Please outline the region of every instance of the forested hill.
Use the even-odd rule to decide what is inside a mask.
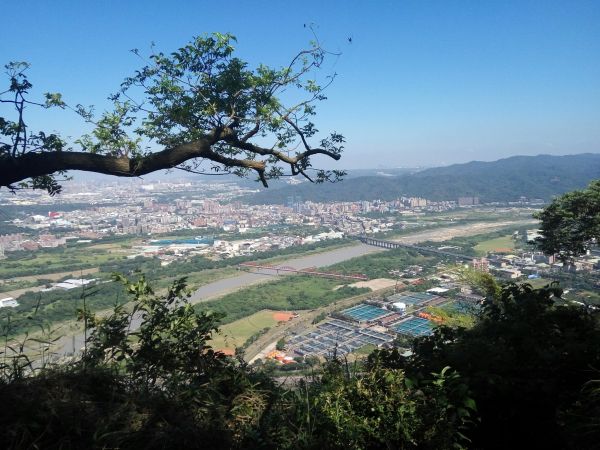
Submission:
[[[507,201],[517,200],[522,196],[547,200],[554,196],[568,191],[585,187],[591,180],[600,178],[600,154],[584,154],[561,156],[542,155],[534,156],[516,156],[492,162],[473,162],[429,169],[414,173],[400,176],[368,176],[351,178],[338,183],[324,186],[305,183],[298,185],[265,190],[243,200],[256,204],[284,204],[289,196],[296,195],[304,201],[338,201],[371,200],[375,199],[390,200],[403,196],[418,196],[433,200],[454,200],[462,196],[478,196],[482,202]]]

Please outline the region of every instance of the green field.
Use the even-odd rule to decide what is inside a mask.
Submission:
[[[570,292],[566,297],[571,300],[593,305],[600,305],[600,294],[597,292],[586,290],[577,290],[574,292]]]
[[[112,241],[85,246],[79,245],[55,249],[41,250],[32,254],[20,253],[0,263],[0,279],[11,280],[1,286],[3,292],[8,292],[19,297],[20,306],[15,309],[7,308],[0,311],[0,327],[5,323],[7,316],[11,314],[10,337],[38,330],[42,324],[46,326],[72,321],[76,316],[77,309],[81,307],[82,289],[42,293],[32,292],[45,284],[67,276],[76,276],[80,274],[94,273],[94,277],[106,281],[112,278],[111,274],[117,272],[136,278],[134,271],[140,270],[157,293],[163,292],[175,280],[185,276],[189,287],[193,290],[205,284],[239,274],[236,265],[241,262],[252,260],[261,260],[271,263],[283,261],[295,254],[313,254],[352,244],[352,241],[336,240],[304,246],[290,247],[284,250],[262,252],[247,256],[215,261],[200,257],[195,257],[162,267],[158,259],[140,257],[132,260],[125,258],[122,246],[132,242],[121,239],[118,243]],[[86,305],[92,312],[98,312],[129,301],[129,297],[123,293],[121,286],[110,283],[86,290]],[[230,320],[235,320],[263,309],[286,309],[286,306],[260,306],[260,302],[233,308],[246,313],[239,315],[232,311]]]
[[[478,256],[486,256],[488,252],[507,253],[513,252],[515,248],[514,241],[511,235],[508,235],[496,238],[495,238],[480,242],[474,248]]]
[[[264,310],[220,327],[221,333],[215,336],[211,342],[211,346],[215,349],[220,350],[229,349],[233,350],[237,347],[241,347],[249,337],[266,328],[274,327],[277,323],[274,318],[274,311]]]
[[[415,251],[399,248],[375,254],[366,255],[341,262],[328,267],[328,270],[335,272],[347,274],[364,274],[371,279],[390,277],[389,270],[402,270],[411,265],[421,265],[427,270],[433,267],[440,258],[429,256],[424,256]]]
[[[378,348],[376,345],[371,344],[367,344],[363,346],[354,351],[354,354],[361,356],[367,356],[371,354],[372,352]]]
[[[533,288],[538,289],[542,288],[552,283],[553,280],[545,278],[539,278],[535,279],[527,279],[524,283],[530,284]]]
[[[282,311],[286,310],[292,311],[316,309],[330,304],[336,301],[370,291],[368,288],[343,287],[334,291],[334,287],[339,286],[339,280],[333,280],[302,275],[295,275],[286,277],[267,283],[248,287],[222,297],[195,305],[196,309],[226,314],[222,323],[230,323],[264,310]]]
[[[24,276],[50,274],[57,272],[75,271],[83,269],[93,268],[104,263],[123,260],[127,254],[126,250],[106,244],[106,246],[95,246],[87,247],[79,245],[50,249],[45,249],[34,252],[19,252],[15,254],[11,254],[9,258],[3,261],[0,267],[0,278],[7,279]]]

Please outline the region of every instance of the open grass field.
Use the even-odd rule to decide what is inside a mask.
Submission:
[[[372,353],[378,347],[372,344],[367,344],[357,349],[354,353],[357,355],[363,356],[367,356]]]
[[[577,290],[576,292],[568,294],[567,297],[568,299],[592,305],[596,305],[596,306],[600,305],[600,293],[592,291],[584,290]]]
[[[542,288],[552,283],[552,279],[542,278],[538,278],[536,279],[528,279],[524,281],[529,284],[534,288],[537,289]]]
[[[221,334],[215,336],[211,344],[215,350],[229,350],[233,351],[237,347],[242,346],[248,338],[265,328],[270,328],[277,325],[280,312],[267,310],[263,310],[249,316],[230,323],[221,327]]]
[[[60,272],[77,271],[96,267],[101,264],[112,260],[116,260],[124,258],[124,253],[114,251],[101,248],[68,247],[66,248],[47,250],[42,250],[29,254],[18,259],[14,258],[5,259],[0,267],[0,278],[7,278],[20,277],[35,274],[41,275]]]
[[[123,241],[119,242],[103,243],[91,245],[86,249],[91,249],[104,250],[118,253],[129,254],[130,252],[129,248],[134,245],[140,245],[142,240],[135,240],[133,239],[126,242]]]
[[[225,314],[223,323],[230,323],[264,310],[281,311],[296,311],[320,308],[339,300],[369,291],[367,288],[354,288],[346,287],[334,290],[339,281],[300,275],[295,275],[282,278],[269,282],[247,287],[219,298],[196,304],[195,307],[201,310],[209,310]]]
[[[51,273],[40,275],[32,275],[12,278],[10,281],[14,282],[25,281],[32,281],[34,282],[40,279],[46,279],[54,281],[58,280],[67,276],[83,276],[96,273],[98,272],[98,268],[92,268],[90,269],[86,269],[71,271]]]
[[[510,253],[515,250],[514,241],[510,235],[506,235],[501,237],[487,240],[481,242],[474,247],[476,253],[480,256],[485,256],[488,252],[503,253]]]

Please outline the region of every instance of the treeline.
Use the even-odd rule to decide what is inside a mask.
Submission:
[[[444,370],[421,380],[409,380],[402,371],[375,366],[351,367],[335,356],[315,375],[296,387],[283,385],[261,371],[211,350],[210,340],[218,325],[218,316],[199,313],[179,301],[183,284],[176,282],[165,299],[151,295],[144,280],[127,284],[127,291],[135,293],[134,302],[143,319],[138,330],[128,335],[132,315],[117,307],[111,316],[100,319],[86,311],[85,316],[90,327],[82,360],[58,367],[47,366],[34,372],[26,359],[0,360],[0,397],[12,407],[0,410],[0,447],[8,449],[27,448],[66,448],[179,449],[183,448],[238,449],[391,448],[463,448],[468,439],[464,434],[476,410],[463,381],[454,371]],[[461,415],[451,413],[456,408],[461,408]]]
[[[467,236],[456,237],[442,242],[430,241],[426,241],[419,244],[419,246],[425,247],[438,248],[444,246],[455,246],[460,248],[456,250],[452,249],[446,250],[451,253],[457,253],[475,257],[477,254],[475,247],[482,242],[506,236],[518,231],[520,238],[516,243],[522,248],[529,248],[524,238],[526,228],[509,228],[505,229],[489,233]]]
[[[80,270],[99,267],[101,272],[126,272],[130,269],[118,270],[119,266],[130,267],[125,255],[117,254],[109,254],[106,250],[99,248],[90,248],[89,244],[68,243],[64,246],[53,248],[44,248],[34,252],[24,251],[11,252],[7,254],[7,259],[2,261],[0,269],[0,276],[6,278]],[[268,231],[259,231],[251,233],[212,233],[220,230],[213,229],[203,231],[210,235],[225,238],[229,240],[253,239],[265,236]],[[325,228],[318,228],[302,226],[285,226],[282,230],[304,236],[325,231]],[[110,236],[100,240],[97,244],[117,243],[121,242],[126,246],[133,236]],[[277,254],[286,255],[298,252],[297,247],[287,249],[267,251],[268,256],[259,256],[260,259],[271,258]],[[301,247],[304,248],[313,249],[330,245],[329,240]],[[172,236],[190,237],[190,230],[179,230],[168,234]],[[225,267],[224,265],[209,267],[198,259],[195,263],[200,269]],[[155,264],[143,264],[144,271],[148,269],[155,270]],[[244,262],[252,259],[247,257],[240,257],[239,262]],[[335,242],[331,245],[337,245],[341,242]],[[140,259],[135,260],[140,263]]]
[[[217,260],[212,260],[198,256],[162,267],[158,258],[139,257],[132,259],[116,259],[99,264],[100,273],[92,275],[102,282],[91,287],[43,292],[27,292],[18,298],[19,306],[15,308],[0,308],[0,321],[4,324],[10,324],[4,333],[9,336],[15,336],[42,328],[46,329],[62,321],[74,319],[79,308],[83,306],[84,298],[90,311],[99,311],[127,301],[121,285],[112,281],[112,274],[117,273],[137,277],[142,273],[158,288],[167,287],[174,279],[184,277],[191,273],[225,268],[235,266],[240,263],[296,254],[345,244],[352,241],[342,239],[335,239],[302,246],[289,247],[285,249],[262,252],[246,256]],[[75,275],[80,268],[70,269],[73,265],[65,264],[64,271],[73,270]],[[52,249],[53,254],[60,254],[59,249]],[[233,316],[240,318],[239,314],[232,311]],[[228,321],[237,320],[227,317]],[[242,308],[238,311],[247,311]]]
[[[60,322],[77,318],[78,311],[85,306],[92,311],[104,310],[127,302],[128,298],[121,284],[111,281],[84,288],[77,288],[69,290],[59,290],[44,292],[27,292],[18,298],[19,306],[12,308],[0,308],[0,335],[10,338],[31,332],[55,330],[58,335],[66,334],[57,327]]]
[[[424,256],[416,251],[403,248],[398,248],[379,253],[366,255],[338,263],[328,267],[328,270],[346,274],[364,274],[371,279],[378,278],[394,278],[389,272],[393,270],[404,270],[410,266],[415,265],[421,265],[424,269],[423,275],[430,272],[435,264],[440,258],[436,256]]]
[[[281,257],[347,244],[354,241],[348,239],[333,239],[300,246],[293,246],[282,249],[259,252],[248,255],[216,260],[207,258],[203,256],[194,256],[182,261],[162,267],[158,258],[150,258],[138,257],[134,259],[113,261],[102,264],[98,267],[101,272],[130,274],[136,271],[141,271],[151,280],[163,277],[171,277],[184,276],[189,273],[235,266],[241,263],[268,259],[277,257]]]
[[[24,251],[12,252],[8,254],[8,259],[4,260],[0,268],[0,276],[7,278],[35,275],[40,275],[60,272],[77,271],[97,267],[102,264],[102,261],[112,260],[116,261],[125,259],[124,255],[108,254],[105,249],[91,248],[84,244],[76,244],[72,243],[65,246],[53,248],[45,248],[34,252]]]
[[[472,328],[437,327],[432,336],[418,339],[413,344],[413,356],[407,359],[402,357],[395,351],[379,351],[371,356],[371,360],[389,368],[403,370],[409,378],[419,378],[451,366],[468,381],[468,389],[476,404],[479,418],[468,435],[471,441],[468,447],[476,449],[539,448],[548,449],[596,449],[600,440],[600,391],[598,387],[600,360],[600,321],[596,312],[580,306],[564,305],[560,298],[563,292],[555,285],[540,289],[533,289],[527,285],[508,284],[501,288],[488,280],[487,299]]]

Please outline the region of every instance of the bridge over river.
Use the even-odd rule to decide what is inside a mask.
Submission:
[[[404,248],[417,251],[421,253],[425,253],[454,258],[466,261],[470,261],[475,257],[472,256],[448,252],[428,247],[419,246],[395,241],[384,240],[365,236],[353,236],[365,244],[386,249],[393,249]]]
[[[385,240],[364,236],[351,236],[362,243],[356,245],[329,250],[307,256],[294,256],[279,263],[297,271],[305,269],[326,267],[346,260],[386,249],[404,248],[415,250],[422,253],[434,254],[468,261],[472,261],[472,256],[457,254],[426,247],[414,245],[416,243],[431,240],[443,241],[457,236],[474,235],[498,230],[509,226],[538,224],[538,222],[530,219],[495,222],[493,223],[485,222],[439,228],[432,230],[421,230],[405,235],[401,239],[410,239],[412,243]],[[213,299],[242,288],[271,279],[273,275],[254,272],[244,272],[234,277],[217,280],[200,287],[196,291],[189,299],[192,304]],[[71,353],[83,346],[84,337],[82,333],[75,336],[64,336],[56,344],[58,348],[56,354],[60,356]],[[140,318],[135,316],[130,330],[134,330],[139,326]]]

